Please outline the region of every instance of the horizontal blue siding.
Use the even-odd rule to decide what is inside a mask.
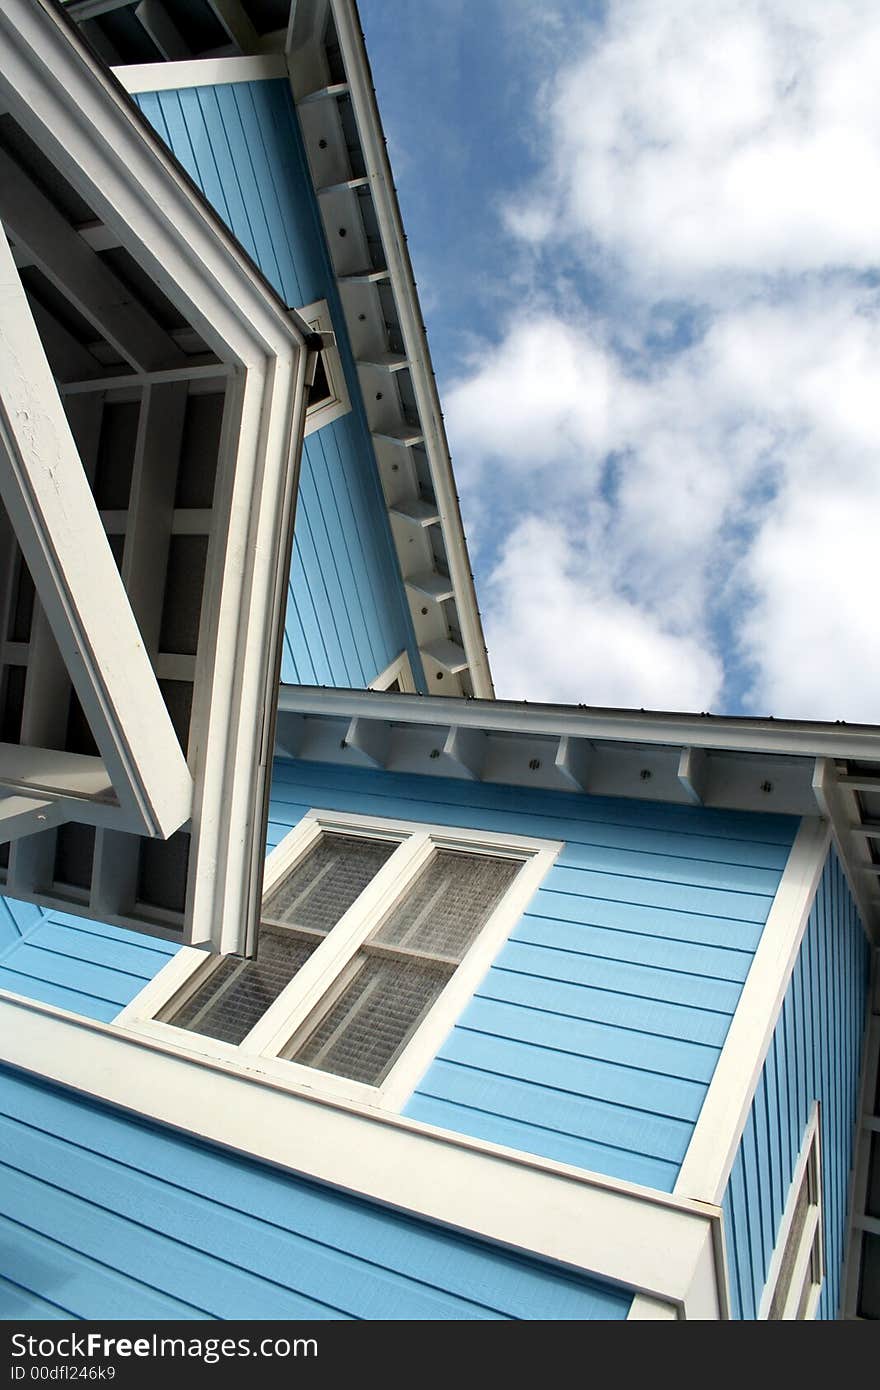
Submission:
[[[56,911],[44,912],[34,906],[30,926],[0,958],[0,988],[104,1022],[111,1021],[178,950],[177,945],[150,936]],[[0,897],[0,913],[29,907]]]
[[[141,110],[288,306],[297,308],[322,298],[328,301],[353,410],[307,437],[303,454],[282,663],[282,681],[363,688],[406,649],[418,683],[424,679],[393,543],[353,359],[288,83],[275,80],[137,95]]]
[[[183,1137],[4,1069],[0,1069],[0,1315],[6,1318],[261,1319],[624,1319],[631,1296],[510,1254]]]
[[[757,1315],[791,1182],[814,1101],[820,1101],[820,1154],[826,1273],[817,1317],[835,1319],[840,1305],[850,1174],[853,1161],[861,1057],[870,953],[855,904],[836,853],[832,850],[820,881],[803,940],[731,1174],[723,1205],[730,1270],[730,1291],[734,1318],[753,1319]]]
[[[275,765],[270,812],[270,848],[312,807],[563,840],[564,849],[405,1109],[408,1115],[431,1124],[665,1190],[673,1186],[792,843],[796,822],[785,818],[607,799],[285,761]]]

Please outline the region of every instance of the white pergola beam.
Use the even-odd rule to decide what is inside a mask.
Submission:
[[[0,348],[4,365],[0,382],[0,493],[62,656],[121,803],[131,807],[147,834],[168,836],[191,815],[192,782],[99,517],[57,389],[5,237],[0,237]]]
[[[53,801],[20,795],[0,796],[0,844],[50,828],[58,823],[64,818],[61,804]]]
[[[169,366],[184,357],[174,341],[122,283],[5,151],[0,150],[0,218],[17,244],[26,250],[36,265],[133,367],[146,370]]]

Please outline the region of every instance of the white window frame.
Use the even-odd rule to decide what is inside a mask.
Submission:
[[[811,1320],[815,1318],[821,1293],[825,1267],[822,1221],[820,1153],[819,1148],[819,1122],[820,1108],[818,1100],[813,1107],[793,1176],[758,1314],[759,1320],[767,1320],[779,1279],[798,1200],[804,1184],[808,1184],[810,1201],[792,1272],[790,1287],[781,1315],[781,1320],[798,1320],[798,1311],[808,1290],[806,1305],[800,1320]],[[819,1276],[817,1281],[813,1276],[814,1256],[818,1266]]]
[[[325,831],[400,841],[398,847],[240,1044],[231,1044],[179,1028],[157,1017],[174,1001],[176,1008],[198,989],[223,957],[185,946],[117,1018],[116,1025],[188,1052],[239,1063],[288,1088],[398,1112],[408,1099],[560,851],[563,843],[519,836],[344,813],[312,808],[266,858],[263,899],[299,864]],[[436,848],[520,859],[523,865],[382,1082],[376,1087],[285,1059],[284,1051],[318,1005],[329,998],[362,944],[397,903],[401,901]]]
[[[378,691],[386,691],[396,680],[402,693],[417,693],[417,689],[408,652],[404,651],[381,672],[375,678],[367,688]]]
[[[299,317],[308,324],[312,332],[320,334],[324,339],[324,347],[321,355],[330,391],[328,398],[306,409],[305,437],[351,411],[351,404],[328,304],[325,298],[295,310]]]

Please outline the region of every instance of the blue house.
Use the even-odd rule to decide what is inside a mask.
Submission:
[[[0,220],[0,341],[0,1312],[7,1319],[868,1319],[880,1316],[880,1026],[875,947],[880,911],[880,732],[877,728],[511,703],[495,700],[436,388],[355,5],[349,0],[7,0],[0,22]]]

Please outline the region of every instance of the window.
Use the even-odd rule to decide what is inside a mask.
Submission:
[[[819,1150],[819,1106],[816,1102],[806,1133],[782,1221],[759,1313],[760,1318],[770,1320],[806,1320],[815,1318],[823,1276],[823,1262]]]
[[[561,847],[557,843],[312,810],[267,859],[259,939],[255,958],[210,955],[185,947],[117,1021],[211,1055],[243,1057],[281,1080],[389,1106],[401,1104],[430,1061]]]
[[[374,679],[369,688],[373,690],[403,693],[416,693],[417,689],[408,652],[404,651]]]
[[[306,436],[350,411],[351,407],[340,356],[335,340],[327,300],[321,300],[297,310],[298,314],[314,332],[325,335],[325,346],[319,357],[314,382],[310,390],[305,429]]]

